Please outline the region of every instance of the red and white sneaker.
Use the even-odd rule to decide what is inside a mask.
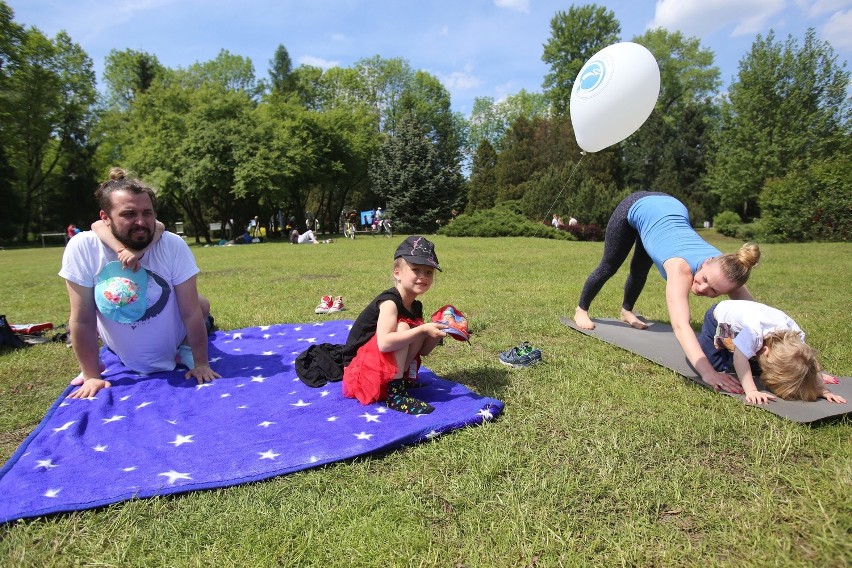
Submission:
[[[329,295],[324,295],[319,305],[315,309],[315,313],[320,314],[330,313],[333,303],[333,298]]]
[[[332,313],[342,311],[346,309],[344,305],[343,296],[336,296],[333,301],[332,305],[328,311],[328,313]]]

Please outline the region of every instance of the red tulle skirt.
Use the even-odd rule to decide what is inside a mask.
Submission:
[[[364,405],[387,399],[387,386],[398,374],[398,369],[393,351],[385,353],[379,351],[376,334],[372,336],[368,342],[359,348],[355,356],[348,366],[344,368],[342,384],[342,393],[345,397],[354,398]],[[413,321],[406,318],[400,318],[400,322],[405,322],[414,327],[423,323],[421,321]]]

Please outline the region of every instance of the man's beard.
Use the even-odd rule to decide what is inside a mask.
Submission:
[[[130,230],[127,235],[120,235],[116,230],[114,224],[110,224],[110,228],[113,235],[117,240],[127,248],[136,251],[140,251],[146,248],[153,240],[153,233],[146,228],[142,229],[147,233],[143,240],[133,240],[131,236],[134,233],[141,230],[136,228]]]

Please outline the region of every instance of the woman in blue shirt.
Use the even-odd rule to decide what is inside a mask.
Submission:
[[[666,281],[666,301],[673,330],[690,363],[699,373],[704,382],[718,389],[741,393],[742,389],[738,381],[730,376],[716,371],[707,359],[690,324],[689,293],[712,298],[724,294],[733,299],[754,300],[745,286],[751,269],[760,259],[760,251],[758,245],[746,243],[737,253],[723,254],[700,237],[691,226],[686,207],[674,197],[663,193],[643,191],[631,194],[617,206],[607,225],[602,260],[585,282],[573,319],[579,328],[594,329],[595,325],[589,317],[589,306],[607,280],[617,273],[635,243],[635,249],[624,291],[621,320],[640,330],[648,326],[633,314],[634,305],[644,286],[653,263]]]

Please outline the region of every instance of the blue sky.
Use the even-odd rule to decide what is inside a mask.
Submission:
[[[268,63],[278,45],[284,44],[295,64],[348,67],[360,59],[379,55],[384,58],[403,57],[414,69],[422,69],[438,77],[451,93],[454,110],[469,115],[475,97],[486,96],[498,99],[521,90],[539,92],[548,67],[541,60],[543,45],[550,37],[550,21],[557,11],[568,11],[571,2],[545,0],[5,0],[14,10],[17,23],[36,27],[51,37],[63,29],[91,56],[100,80],[105,56],[113,49],[132,49],[152,53],[167,67],[182,67],[215,58],[221,49],[252,59],[258,78],[267,76]],[[814,27],[819,39],[829,41],[842,62],[852,57],[852,0],[606,0],[593,3],[611,9],[621,24],[623,40],[628,40],[651,27],[663,27],[699,38],[704,47],[713,50],[725,87],[736,74],[738,63],[749,50],[755,36],[774,29],[779,40],[791,34],[801,42],[808,27]]]

